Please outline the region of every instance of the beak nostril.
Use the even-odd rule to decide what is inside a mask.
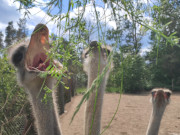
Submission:
[[[39,62],[39,64],[43,63],[42,59],[40,59]]]

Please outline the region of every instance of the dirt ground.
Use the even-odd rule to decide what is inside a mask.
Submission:
[[[105,132],[103,135],[145,135],[149,120],[152,108],[150,101],[151,94],[150,96],[149,92],[144,94],[138,95],[122,95],[121,100],[120,106],[117,114],[111,125]],[[166,110],[162,119],[160,128],[159,135],[180,135],[180,94],[176,93],[173,93],[171,97],[171,101],[169,105],[167,106]],[[83,135],[85,104],[80,109],[71,125],[69,125],[71,118],[76,107],[82,97],[83,96],[75,96],[70,103],[67,104],[65,108],[67,112],[63,114],[60,118],[61,122],[61,128],[63,132],[63,135]],[[104,129],[111,119],[117,107],[118,102],[119,98],[119,94],[105,94],[104,98],[103,109],[101,124],[101,131]]]

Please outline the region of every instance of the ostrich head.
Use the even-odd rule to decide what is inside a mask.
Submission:
[[[92,41],[89,46],[88,48],[83,51],[82,58],[84,59],[84,63],[83,68],[86,73],[88,73],[89,70],[88,70],[90,66],[94,65],[92,66],[98,65],[99,59],[100,57],[100,65],[101,67],[99,68],[103,69],[105,67],[108,62],[107,58],[112,50],[113,49],[109,46],[101,45],[102,46],[98,45],[97,41]],[[112,63],[110,68],[112,69],[113,67],[113,63]]]
[[[153,89],[151,93],[152,95],[152,102],[154,107],[160,108],[165,106],[169,104],[170,100],[171,92],[169,89],[160,88],[156,88],[154,89]]]
[[[32,71],[45,71],[46,69],[49,65],[50,61],[47,56],[46,54],[49,49],[49,32],[48,28],[44,25],[42,24],[38,24],[35,28],[31,37],[31,38],[25,57],[25,66],[27,70]]]
[[[54,68],[54,71],[58,73],[64,67],[56,60],[50,60],[47,54],[48,54],[50,48],[49,39],[49,31],[47,27],[43,24],[38,24],[35,28],[33,33],[29,42],[21,42],[18,44],[11,46],[8,51],[8,56],[10,61],[17,69],[17,76],[19,84],[23,86],[28,86],[26,87],[34,86],[30,83],[35,79],[38,79],[38,81],[34,81],[34,85],[35,83],[37,85],[42,83],[44,79],[44,78],[41,77],[37,75],[39,75],[39,73],[47,72],[49,74],[49,71],[47,71],[47,67],[51,64]],[[49,75],[46,77],[51,78],[51,76]]]
[[[47,55],[48,52],[50,48],[49,41],[49,31],[45,24],[38,24],[35,28],[32,35],[29,43],[21,43],[15,47],[14,46],[9,49],[9,54],[12,56],[9,56],[12,63],[15,67],[19,68],[23,66],[28,72],[42,72],[46,71],[46,69],[50,64],[50,60]],[[52,64],[60,69],[62,66],[60,63],[55,60],[52,60]],[[14,53],[11,53],[12,52]]]
[[[171,91],[169,89],[161,88],[156,88],[152,90],[151,95],[152,93],[152,97],[151,99],[153,108],[151,116],[147,130],[146,135],[158,135],[160,125],[162,117],[164,113],[166,107],[169,103],[171,94]]]

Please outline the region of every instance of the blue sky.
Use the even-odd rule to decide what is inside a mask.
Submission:
[[[16,21],[17,23],[18,19],[23,17],[24,16],[23,11],[19,12],[21,11],[17,10],[19,8],[19,4],[18,2],[14,2],[14,0],[1,0],[0,9],[0,31],[3,31],[4,33],[5,27],[7,27],[8,22],[13,21],[16,28],[17,26]],[[27,26],[29,30],[32,30],[36,24],[41,23],[47,23],[48,19],[52,19],[41,9],[45,8],[42,6],[41,7],[37,7],[30,9],[30,11],[31,15],[29,17],[31,18],[27,18]],[[68,9],[69,0],[63,0],[62,7],[62,13],[66,13]],[[58,10],[59,10],[58,8],[54,8],[52,11],[53,14],[57,14]],[[48,29],[52,29],[53,22],[51,22],[47,24],[50,28]],[[41,3],[48,0],[35,0]],[[98,1],[97,4],[102,6],[102,2]],[[72,12],[73,12],[72,8],[71,11]]]
[[[8,22],[13,21],[14,23],[15,28],[17,28],[17,21],[24,16],[23,11],[19,12],[17,9],[19,8],[19,3],[17,2],[12,2],[15,0],[2,0],[2,4],[0,6],[0,32],[1,30],[4,34],[5,36],[5,29],[7,26]],[[30,35],[34,28],[38,23],[42,23],[46,24],[47,22],[47,25],[50,31],[50,33],[57,33],[57,29],[56,25],[58,25],[53,21],[48,22],[51,20],[51,17],[46,14],[45,11],[41,10],[45,7],[42,6],[40,7],[35,7],[29,10],[31,14],[27,20],[27,27],[29,31],[29,35]],[[88,4],[86,8],[86,12],[84,13],[84,17],[88,20],[92,21],[93,23],[97,23],[94,21],[93,22],[93,17],[92,13],[94,10],[92,6],[92,4]],[[97,0],[96,5],[97,3],[97,9],[100,13],[101,15],[99,16],[103,16],[104,5],[102,1]],[[68,0],[63,0],[62,7],[62,13],[66,13],[68,9]],[[110,21],[110,17],[111,18],[109,15],[108,20],[107,27],[115,28],[116,26],[114,21]],[[72,9],[71,10],[70,16],[72,17],[74,17],[76,16],[77,10],[76,8]],[[59,9],[55,8],[52,12],[53,14],[57,14]],[[92,40],[98,40],[94,38],[98,36],[97,35],[93,36],[92,34],[92,37],[94,37]],[[41,3],[42,3],[46,0],[36,0],[38,1]],[[110,12],[111,11],[107,10],[106,14],[110,14]],[[64,22],[62,20],[62,27],[65,23],[65,19]],[[103,23],[103,20],[102,21]]]
[[[14,27],[17,28],[17,21],[24,16],[24,15],[23,11],[19,12],[17,9],[19,8],[19,3],[17,2],[12,2],[15,0],[1,0],[0,9],[0,31],[2,31],[5,36],[5,29],[7,26],[8,22],[13,21],[14,23]],[[29,31],[29,35],[30,35],[34,28],[38,23],[42,23],[46,24],[47,22],[47,25],[50,31],[50,33],[57,33],[57,29],[56,25],[58,25],[53,21],[48,22],[51,20],[51,17],[46,14],[45,11],[41,10],[45,7],[42,6],[40,7],[35,7],[31,9],[30,10],[31,15],[29,17],[31,18],[27,18],[27,27]],[[110,16],[111,12],[108,8],[105,10],[105,6],[102,1],[98,0],[96,2],[96,6],[97,6],[96,10],[98,10],[100,14],[100,18],[104,16],[104,11],[105,11],[105,15],[109,17],[106,18],[106,23],[107,27],[110,28],[116,28],[116,26],[115,21],[111,20],[113,18]],[[86,8],[86,13],[85,11],[84,16],[88,21],[89,19],[92,23],[96,23],[93,18],[92,12],[94,11],[92,4],[88,4]],[[146,36],[142,41],[144,45],[143,46],[142,51],[147,51],[148,49],[148,36]],[[68,0],[63,0],[62,7],[62,13],[66,13],[68,9]],[[72,10],[71,8],[71,12],[70,16],[75,17],[77,12],[77,9],[75,8]],[[98,40],[97,37],[97,33],[93,34],[95,35],[91,35],[90,40]],[[54,8],[56,9],[53,9],[52,13],[55,14],[58,12],[58,9]],[[48,0],[35,0],[41,3],[43,3]],[[104,23],[105,21],[103,18],[100,23]],[[62,21],[62,24],[60,25],[64,25],[66,23]]]
[[[22,10],[21,12],[17,10],[19,7],[19,3],[17,2],[12,2],[15,0],[1,0],[0,9],[0,31],[3,31],[3,33],[5,32],[5,28],[7,27],[8,22],[13,21],[14,23],[15,28],[17,28],[17,24],[16,22],[20,19],[18,18],[23,18],[24,14],[24,13]],[[36,7],[30,10],[31,15],[27,19],[27,27],[29,31],[31,32],[38,23],[45,23],[50,20],[50,17],[40,8],[44,8],[42,7]],[[53,26],[54,22],[51,22],[47,24],[51,32],[55,29]],[[65,12],[67,11],[67,7],[66,5],[68,4],[66,0],[65,1],[63,4],[63,12]],[[42,3],[45,1],[41,0],[37,0]],[[52,11],[54,12],[58,11],[56,9]],[[32,33],[28,33],[30,34]]]

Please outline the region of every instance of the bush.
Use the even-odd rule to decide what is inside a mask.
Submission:
[[[119,88],[113,87],[107,87],[106,90],[106,92],[111,93],[120,93],[120,86]]]
[[[87,90],[87,88],[83,87],[81,88],[77,88],[76,91],[77,94],[84,94]]]
[[[123,62],[119,62],[121,63],[121,65],[114,68],[110,76],[108,83],[108,87],[113,87],[113,89],[111,88],[107,91],[118,91],[117,89],[120,87],[121,87],[121,81],[123,81],[123,90],[126,93],[138,93],[142,91],[146,87],[147,77],[145,62],[143,58],[141,56],[137,55],[128,55],[124,58]],[[115,88],[116,90],[112,90]],[[122,79],[123,77],[123,80]]]
[[[10,66],[9,64],[6,56],[2,56],[4,57],[0,57],[0,77],[1,75],[0,82],[0,121],[0,127],[2,131],[0,132],[11,134],[10,129],[11,128],[15,128],[17,127],[12,127],[8,125],[10,124],[12,125],[16,124],[17,120],[21,121],[23,117],[22,113],[24,109],[24,105],[26,104],[26,95],[23,89],[19,87],[16,80],[15,69]],[[19,130],[19,127],[16,129]]]

